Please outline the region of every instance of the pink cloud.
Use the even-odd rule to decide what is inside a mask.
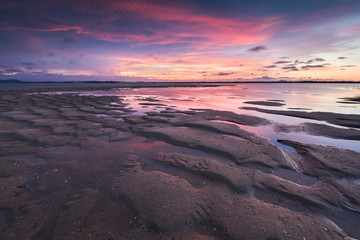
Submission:
[[[265,31],[271,27],[282,23],[281,17],[265,17],[250,21],[248,20],[214,16],[209,14],[200,13],[192,9],[157,4],[151,1],[144,0],[140,1],[129,0],[120,2],[107,0],[101,2],[93,1],[89,2],[77,1],[62,1],[58,0],[47,4],[51,6],[39,6],[42,8],[59,6],[75,10],[88,16],[77,21],[72,21],[65,19],[56,19],[53,24],[49,22],[44,23],[35,21],[38,25],[28,26],[9,26],[4,29],[8,30],[23,29],[27,30],[44,31],[65,31],[72,30],[80,34],[88,35],[95,38],[107,41],[120,42],[130,42],[136,44],[164,44],[179,43],[196,44],[203,47],[216,46],[224,46],[244,44],[254,44],[258,42],[265,41],[271,37],[271,32]],[[120,30],[116,27],[115,21],[121,18],[126,23],[126,19],[142,22],[141,29]],[[145,24],[150,21],[164,25],[166,29],[160,29],[155,27],[150,24]],[[30,17],[29,21],[33,21]],[[152,34],[144,33],[151,32]]]

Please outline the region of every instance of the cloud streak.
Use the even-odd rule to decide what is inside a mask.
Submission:
[[[248,51],[253,52],[260,52],[267,49],[266,46],[256,46],[254,47],[249,49]]]
[[[326,66],[324,65],[307,65],[300,67],[305,70],[307,70],[313,68],[322,68]]]

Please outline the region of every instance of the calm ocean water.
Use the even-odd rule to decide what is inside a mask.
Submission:
[[[348,104],[340,103],[341,98],[360,96],[360,84],[317,84],[257,83],[239,84],[232,86],[208,87],[196,87],[156,88],[120,89],[115,92],[108,92],[105,94],[113,94],[124,95],[134,109],[141,110],[137,100],[137,96],[150,97],[156,98],[166,105],[173,105],[182,110],[193,108],[207,108],[233,111],[239,113],[247,112],[238,107],[249,106],[257,107],[254,105],[245,104],[242,102],[249,101],[283,100],[286,105],[279,107],[274,107],[266,106],[267,109],[288,110],[291,108],[306,108],[306,111],[319,111],[350,114],[360,114],[360,104]]]
[[[211,109],[231,111],[237,113],[257,116],[265,118],[270,120],[274,123],[279,123],[291,125],[303,123],[307,122],[324,124],[339,128],[343,127],[330,124],[324,121],[320,121],[279,115],[262,113],[256,111],[240,109],[243,107],[255,107],[267,109],[282,110],[287,110],[302,109],[301,111],[313,112],[314,111],[329,112],[345,114],[360,114],[360,102],[351,104],[349,103],[341,103],[343,98],[355,97],[360,96],[360,84],[288,84],[253,83],[249,84],[238,84],[234,86],[208,87],[185,88],[181,87],[175,88],[150,88],[128,89],[121,89],[111,92],[92,92],[95,94],[117,95],[122,97],[133,109],[137,111],[135,114],[144,114],[149,111],[160,111],[170,107],[180,110],[199,109]],[[317,136],[302,132],[290,133],[281,133],[277,132],[270,126],[251,127],[247,126],[238,126],[246,130],[267,138],[274,144],[288,150],[292,149],[277,142],[278,139],[283,139],[294,140],[307,143],[322,144],[335,146],[354,150],[360,152],[360,141],[352,140],[337,139],[321,136]],[[265,101],[268,100],[281,100],[282,106],[260,106],[243,103],[247,101]],[[160,100],[159,103],[167,105],[165,106],[154,106],[152,107],[140,105],[145,97]]]

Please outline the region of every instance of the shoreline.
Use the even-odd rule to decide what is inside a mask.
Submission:
[[[193,81],[185,82],[106,82],[108,81],[100,82],[93,81],[73,82],[28,82],[24,81],[18,82],[2,82],[0,79],[0,91],[13,89],[20,90],[24,87],[24,90],[29,89],[41,89],[66,88],[77,88],[82,89],[91,88],[95,89],[128,88],[160,87],[207,87],[228,86],[242,84],[309,84],[360,84],[360,81],[248,81],[238,82],[240,81],[219,82],[213,81],[215,82],[191,82]],[[36,85],[42,85],[40,88],[36,88]],[[19,86],[23,84],[22,88]]]

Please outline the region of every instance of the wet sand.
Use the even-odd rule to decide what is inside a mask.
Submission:
[[[242,107],[242,109],[248,110],[252,110],[260,112],[273,114],[289,116],[308,119],[312,119],[321,121],[325,121],[329,123],[341,126],[349,127],[354,128],[360,128],[360,115],[358,114],[343,114],[328,112],[308,112],[304,111],[282,110],[274,110],[261,108],[251,107]]]
[[[340,98],[342,100],[338,102],[340,102],[340,103],[355,104],[360,104],[360,96],[356,96],[358,97],[350,97]]]
[[[246,101],[243,103],[248,104],[258,105],[265,106],[284,106],[285,104],[278,100],[271,100],[269,101]]]
[[[267,126],[273,123],[263,118],[210,109],[197,109],[181,111],[172,106],[166,110],[137,115],[119,97],[105,96],[82,96],[74,94],[32,94],[34,90],[1,91],[0,105],[0,235],[4,239],[298,239],[360,239],[358,224],[360,220],[360,152],[330,146],[311,144],[279,139],[281,143],[291,147],[295,151],[288,151],[273,144],[267,139],[242,129],[238,126]],[[300,111],[279,111],[271,110],[273,114],[286,114],[299,117],[322,120],[352,128],[338,128],[322,124],[278,125],[273,127],[279,132],[304,132],[341,139],[359,140],[359,115],[350,115],[330,113],[304,113]],[[163,106],[157,99],[139,96],[145,106]],[[50,91],[70,91],[74,88],[55,88]],[[271,111],[257,108],[250,108],[257,111]],[[90,89],[105,89],[93,85]]]

